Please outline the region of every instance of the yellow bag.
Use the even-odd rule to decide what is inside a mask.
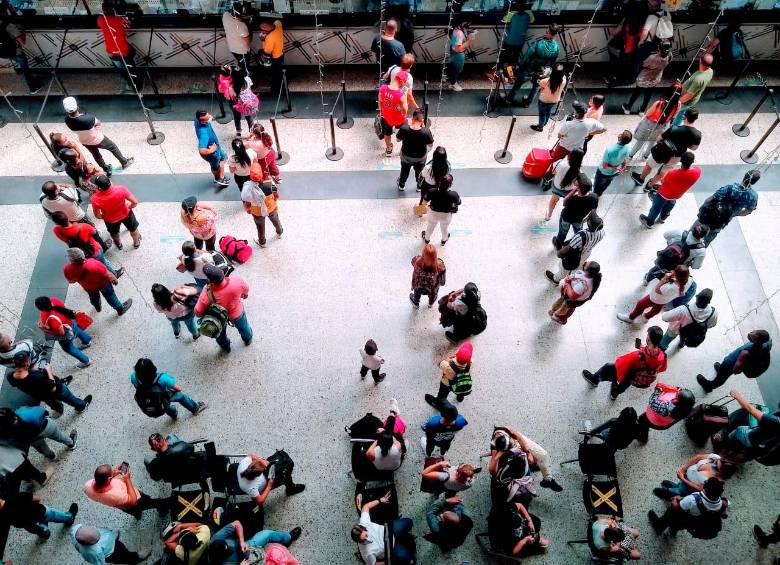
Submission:
[[[420,217],[424,216],[428,211],[428,207],[427,203],[422,203],[413,207],[413,213],[419,217]]]

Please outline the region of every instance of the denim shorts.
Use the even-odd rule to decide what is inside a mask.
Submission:
[[[218,147],[214,153],[207,155],[201,155],[202,159],[209,163],[212,171],[216,171],[219,170],[221,162],[225,161],[226,157],[222,149]]]

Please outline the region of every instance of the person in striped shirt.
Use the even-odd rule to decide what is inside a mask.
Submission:
[[[585,228],[578,231],[557,253],[560,260],[556,274],[549,270],[545,271],[545,275],[553,284],[558,284],[561,280],[586,262],[593,249],[604,237],[603,221],[594,211],[588,217]]]

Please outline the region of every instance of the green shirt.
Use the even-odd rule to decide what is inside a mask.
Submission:
[[[698,103],[704,91],[713,77],[713,69],[709,69],[705,71],[697,71],[683,83],[683,94],[687,93],[693,95],[692,99],[685,104],[688,106],[692,106]]]

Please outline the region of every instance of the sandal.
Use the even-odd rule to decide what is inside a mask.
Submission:
[[[139,233],[139,236],[138,241],[133,244],[134,249],[138,249],[139,248],[141,244],[142,237]]]

